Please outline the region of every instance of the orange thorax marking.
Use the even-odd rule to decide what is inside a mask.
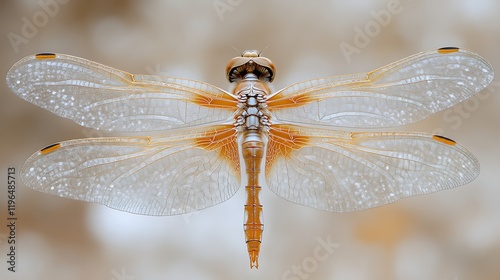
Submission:
[[[281,109],[299,107],[316,100],[316,98],[311,97],[310,93],[308,94],[303,93],[301,94],[294,94],[293,97],[287,97],[282,95],[284,94],[280,93],[271,98],[267,103],[270,108],[275,109]]]
[[[310,141],[310,137],[301,135],[299,130],[292,127],[294,126],[286,125],[272,125],[269,134],[269,138],[266,156],[266,174],[270,174],[271,169],[276,160],[280,157],[288,158],[294,150],[298,150],[303,147],[307,145]]]
[[[236,138],[236,131],[233,125],[221,125],[219,126],[215,126],[205,132],[205,135],[195,139],[195,146],[207,150],[219,150],[219,156],[228,161],[229,161],[230,165],[236,173],[236,174],[240,174],[240,164]]]
[[[217,98],[214,98],[202,95],[196,95],[193,99],[194,103],[201,106],[209,108],[213,108],[232,109],[234,110],[236,107],[237,101],[229,96],[227,95],[223,95]]]

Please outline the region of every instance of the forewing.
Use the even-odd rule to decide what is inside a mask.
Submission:
[[[491,65],[478,55],[469,51],[456,48],[442,48],[442,49],[423,52],[398,61],[368,73],[364,73],[310,80],[292,85],[277,92],[269,97],[268,105],[274,116],[274,121],[282,123],[292,122],[305,124],[328,125],[349,128],[366,128],[398,126],[416,122],[425,118],[431,114],[448,108],[468,98],[486,87],[493,79],[493,69]]]
[[[320,209],[337,212],[355,211],[383,205],[405,197],[430,193],[466,184],[472,181],[479,173],[479,164],[476,158],[461,145],[445,137],[415,133],[351,133],[347,132],[279,125],[271,127],[266,162],[266,175],[267,183],[271,190],[281,197],[292,202]]]
[[[223,202],[232,196],[240,186],[239,162],[234,127],[219,126],[206,130],[193,131],[189,134],[167,135],[152,138],[148,137],[94,138],[67,141],[52,145],[32,155],[26,162],[21,171],[22,180],[29,187],[35,190],[63,197],[79,200],[99,203],[112,208],[133,213],[149,215],[172,215],[185,213],[205,208]]]
[[[141,132],[160,131],[173,128],[194,127],[199,125],[220,123],[231,120],[237,102],[234,96],[216,87],[201,82],[170,77],[162,77],[147,75],[133,75],[113,68],[80,58],[61,54],[39,54],[26,57],[15,64],[7,74],[7,83],[13,92],[30,102],[63,117],[70,119],[83,126],[103,130],[125,132]]]

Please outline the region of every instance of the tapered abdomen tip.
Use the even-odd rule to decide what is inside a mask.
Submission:
[[[258,269],[258,253],[254,252],[253,252],[251,253],[250,254],[250,268],[254,268]]]
[[[254,268],[258,269],[258,258],[260,250],[260,246],[261,242],[259,241],[252,240],[247,242],[248,251],[250,259],[250,268]]]

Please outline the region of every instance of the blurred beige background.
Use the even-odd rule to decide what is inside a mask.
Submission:
[[[445,46],[458,46],[476,51],[500,70],[500,41],[500,2],[493,0],[433,0],[276,1],[211,0],[207,1],[141,1],[21,0],[0,2],[0,74],[2,78],[0,99],[1,131],[0,159],[0,279],[100,279],[111,280],[138,279],[384,279],[425,280],[500,279],[500,218],[499,155],[500,83],[495,81],[489,88],[470,100],[404,130],[436,132],[458,140],[477,156],[481,163],[482,172],[474,182],[462,187],[430,195],[405,199],[391,205],[357,213],[337,214],[311,209],[284,201],[265,188],[263,194],[265,228],[259,269],[250,271],[242,227],[244,196],[243,189],[227,202],[197,213],[172,217],[144,217],[112,210],[102,206],[53,197],[30,190],[17,180],[17,273],[7,272],[6,190],[8,166],[21,167],[24,160],[37,150],[53,142],[100,135],[21,100],[8,90],[4,77],[10,66],[26,55],[42,52],[59,52],[79,56],[134,73],[156,73],[196,79],[227,89],[224,68],[229,59],[236,55],[233,46],[240,50],[266,48],[263,54],[273,60],[277,68],[275,90],[304,79],[370,70],[418,52]],[[369,29],[368,41],[355,43],[356,31]],[[348,44],[358,49],[346,56],[340,47]],[[320,246],[325,242],[335,243],[328,250]]]

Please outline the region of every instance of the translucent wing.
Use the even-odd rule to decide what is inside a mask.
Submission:
[[[493,70],[491,65],[477,54],[456,48],[442,48],[442,49],[424,52],[411,56],[368,73],[332,77],[310,80],[295,84],[281,90],[270,96],[268,102],[269,109],[274,113],[274,122],[292,122],[305,124],[328,125],[349,128],[366,128],[399,126],[422,120],[431,114],[445,109],[472,96],[487,86],[493,80]]]
[[[145,75],[134,75],[81,58],[60,54],[40,54],[26,57],[15,64],[7,74],[7,83],[12,90],[23,99],[63,117],[71,119],[80,125],[102,130],[126,132],[135,132],[158,131],[169,129],[219,123],[231,120],[236,107],[237,100],[232,95],[221,89],[201,82],[176,78]]]
[[[414,133],[364,133],[360,132],[352,133],[347,132],[282,125],[274,125],[270,129],[266,163],[266,175],[267,183],[271,190],[281,197],[292,202],[320,209],[337,212],[355,211],[378,206],[393,202],[400,198],[430,193],[462,185],[472,181],[479,173],[479,164],[476,158],[461,145],[445,137]]]
[[[21,171],[21,178],[27,186],[35,190],[67,198],[99,203],[109,207],[133,213],[149,215],[175,215],[205,208],[223,202],[232,196],[240,186],[240,172],[235,130],[233,126],[219,126],[206,130],[199,130],[184,134],[174,134],[152,137],[93,138],[67,141],[52,145],[32,155],[26,162]]]

